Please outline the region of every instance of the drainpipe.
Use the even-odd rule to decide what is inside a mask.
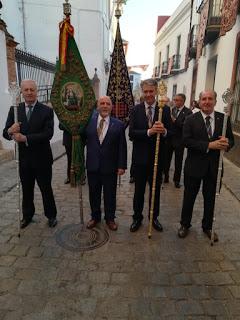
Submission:
[[[25,7],[24,0],[21,0],[21,4],[22,16],[23,34],[23,43],[24,51],[28,50],[27,49],[26,38],[26,27],[25,18],[26,20],[25,11]]]

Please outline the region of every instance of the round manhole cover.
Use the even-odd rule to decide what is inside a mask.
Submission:
[[[80,224],[74,224],[70,225],[66,225],[63,229],[56,233],[56,240],[59,245],[64,248],[71,251],[85,251],[92,250],[96,248],[100,247],[105,244],[109,240],[109,236],[108,232],[104,229],[100,229],[96,228],[89,230],[84,227]]]

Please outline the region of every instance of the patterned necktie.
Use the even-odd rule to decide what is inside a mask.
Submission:
[[[148,108],[147,118],[148,120],[148,127],[151,128],[152,126],[152,108],[150,105]]]
[[[99,125],[97,129],[97,133],[98,133],[99,140],[102,140],[100,138],[102,134],[105,120],[106,119],[102,118],[99,123]]]
[[[206,127],[209,139],[210,138],[211,140],[212,136],[212,132],[211,121],[212,120],[210,116],[207,116],[205,120],[206,120]]]
[[[34,106],[29,105],[31,106],[28,106],[28,110],[26,116],[27,116],[27,120],[29,121],[31,117],[33,110],[32,111],[33,107]]]

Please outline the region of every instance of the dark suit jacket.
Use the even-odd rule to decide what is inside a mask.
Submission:
[[[210,140],[207,133],[205,122],[200,111],[186,118],[183,129],[183,141],[186,148],[188,148],[188,152],[185,164],[184,172],[188,175],[194,177],[201,178],[205,176],[207,172],[213,175],[214,177],[217,176],[220,150],[208,150],[208,145],[210,141],[218,140],[218,137],[222,135],[222,131],[224,115],[223,113],[217,112],[215,110],[215,127],[212,140]],[[231,127],[231,124],[228,118],[226,136],[229,140],[230,149],[234,144],[234,138]]]
[[[180,113],[179,114],[175,122],[172,123],[172,129],[171,142],[173,147],[177,147],[181,145],[183,146],[183,141],[182,137],[183,131],[183,125],[186,117],[193,113],[192,112],[189,108],[188,108],[184,106]],[[177,110],[177,109],[175,106],[172,111],[173,115]]]
[[[146,114],[144,102],[134,106],[130,116],[129,131],[129,137],[132,142],[133,140],[133,161],[132,159],[134,165],[152,165],[154,161],[155,150],[156,142],[156,135],[149,137],[147,134],[148,128],[148,120]],[[162,117],[162,121],[165,127],[168,131],[167,135],[170,134],[171,127],[171,123],[170,108],[166,106],[163,109]],[[165,138],[161,137],[160,147],[159,154],[159,163],[163,163],[163,157],[165,146]],[[156,105],[155,112],[153,122],[158,121],[158,116],[159,110]]]
[[[72,145],[72,137],[71,132],[70,134],[60,122],[59,125],[59,129],[62,130],[63,130],[63,140],[62,144],[67,147],[71,147]]]
[[[53,158],[51,149],[50,144],[50,139],[52,138],[54,129],[54,123],[53,110],[47,106],[37,102],[32,113],[29,123],[27,120],[25,109],[25,104],[21,103],[17,108],[18,112],[18,122],[21,122],[20,132],[27,137],[27,145],[24,143],[19,143],[19,158],[21,166],[29,167],[46,167],[51,166],[53,162]],[[11,141],[11,137],[9,137],[7,130],[11,127],[14,122],[14,110],[12,106],[9,111],[5,127],[3,131],[3,137]]]
[[[87,150],[86,167],[89,172],[99,172],[102,174],[109,174],[116,173],[118,168],[125,169],[127,168],[127,147],[125,133],[124,123],[116,118],[110,117],[110,121],[108,129],[105,137],[101,145],[97,133],[97,125],[98,113],[96,112],[92,117],[90,121],[85,130],[84,134],[86,141]]]

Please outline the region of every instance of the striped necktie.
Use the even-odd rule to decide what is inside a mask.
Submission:
[[[205,120],[206,120],[206,127],[209,139],[210,138],[211,140],[212,136],[212,132],[211,121],[213,119],[209,116],[207,116]]]
[[[99,125],[97,129],[97,133],[98,133],[99,140],[102,140],[100,139],[102,134],[105,120],[106,119],[102,118],[99,123]]]
[[[147,115],[148,123],[148,127],[151,128],[153,123],[151,122],[153,122],[152,119],[152,106],[148,106],[148,111]]]

